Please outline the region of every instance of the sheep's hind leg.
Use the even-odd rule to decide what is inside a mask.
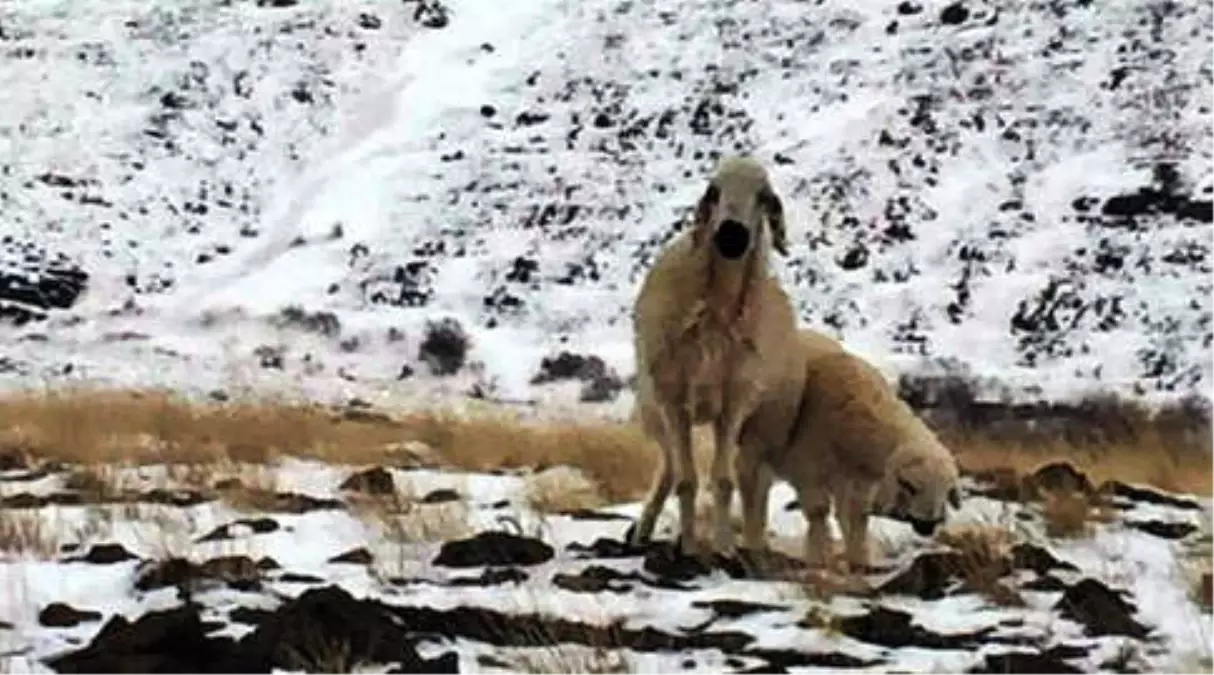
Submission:
[[[629,529],[624,538],[631,544],[638,545],[646,544],[651,540],[657,517],[669,496],[674,485],[674,468],[672,459],[670,436],[660,415],[652,408],[642,408],[638,406],[636,410],[644,432],[647,437],[656,442],[660,449],[659,464],[639,518]]]
[[[825,567],[831,558],[831,538],[827,521],[830,509],[830,494],[826,489],[816,486],[808,490],[798,489],[798,497],[802,512],[807,524],[804,553],[806,563],[812,567]]]

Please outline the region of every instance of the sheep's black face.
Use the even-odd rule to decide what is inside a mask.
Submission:
[[[736,260],[745,255],[750,245],[750,233],[748,228],[740,222],[730,219],[723,222],[717,227],[713,239],[714,244],[719,254],[723,257],[730,260]]]

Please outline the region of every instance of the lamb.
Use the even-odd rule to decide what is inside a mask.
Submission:
[[[753,550],[763,550],[768,492],[775,476],[790,482],[796,491],[807,525],[805,553],[808,564],[820,566],[828,562],[829,540],[826,519],[833,501],[844,539],[845,560],[852,569],[865,569],[869,564],[867,528],[870,513],[908,521],[920,536],[928,536],[946,519],[946,504],[959,509],[958,469],[953,455],[895,392],[879,371],[829,338],[808,330],[801,331],[800,355],[786,358],[791,367],[802,363],[804,375],[795,411],[789,404],[770,397],[742,427],[736,471],[742,505],[744,546]]]
[[[636,545],[650,540],[658,513],[673,488],[679,500],[680,548],[687,554],[699,549],[694,536],[694,507],[698,481],[692,455],[691,436],[693,424],[713,423],[714,452],[710,472],[713,488],[714,545],[723,552],[733,548],[733,533],[728,517],[734,486],[731,470],[741,428],[771,384],[785,376],[779,355],[792,350],[797,340],[795,314],[788,296],[768,270],[769,249],[788,255],[782,204],[761,164],[752,158],[735,156],[723,158],[696,206],[691,226],[661,252],[644,279],[634,306],[637,411],[643,432],[662,448],[661,461],[641,514],[626,537]]]

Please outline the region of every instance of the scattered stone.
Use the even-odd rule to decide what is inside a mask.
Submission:
[[[1030,570],[1039,575],[1043,575],[1052,570],[1059,569],[1066,571],[1078,571],[1078,567],[1071,563],[1057,559],[1048,549],[1022,542],[1012,546],[1012,566],[1016,569],[1023,569]]]
[[[1183,539],[1199,530],[1198,526],[1185,522],[1152,520],[1140,521],[1134,521],[1126,520],[1125,525],[1160,538],[1175,540]]]
[[[1084,626],[1086,635],[1094,637],[1112,635],[1121,635],[1141,639],[1147,637],[1149,630],[1131,617],[1137,610],[1135,605],[1125,600],[1120,593],[1111,589],[1101,582],[1088,577],[1065,589],[1063,596],[1053,608],[1060,611],[1062,616]]]
[[[707,609],[719,617],[729,619],[735,619],[752,614],[764,612],[783,611],[789,608],[784,606],[729,599],[718,599],[716,600],[698,600],[691,603],[692,607],[699,609]]]
[[[743,656],[766,660],[766,665],[757,666],[742,672],[763,673],[773,673],[790,672],[788,668],[826,668],[831,670],[865,668],[870,668],[884,662],[880,659],[870,660],[863,659],[840,652],[801,652],[789,649],[751,649],[739,653]]]
[[[959,585],[958,578],[961,572],[962,557],[959,553],[951,552],[923,552],[913,560],[910,566],[880,586],[879,591],[883,594],[902,594],[911,595],[927,600],[937,600],[947,595],[948,591]]]
[[[396,490],[394,480],[391,473],[382,467],[375,467],[349,476],[340,486],[340,489],[354,491],[378,496],[393,495]]]
[[[287,572],[278,576],[273,580],[284,583],[315,584],[325,583],[326,579],[313,575],[291,572]]]
[[[477,577],[455,577],[448,580],[447,585],[455,587],[468,586],[480,586],[484,587],[500,585],[508,583],[518,584],[526,581],[529,577],[526,572],[515,567],[507,567],[503,568],[487,568]]]
[[[224,583],[234,589],[246,591],[257,590],[260,586],[261,569],[258,564],[246,555],[217,557],[198,564],[179,557],[145,563],[137,572],[134,586],[138,591],[149,591],[167,587],[177,587],[180,594],[187,596],[202,589],[207,582]]]
[[[234,643],[231,637],[211,638],[206,634],[223,626],[221,622],[202,622],[197,605],[186,605],[175,609],[149,612],[132,623],[119,614],[112,616],[87,646],[77,651],[48,659],[46,664],[59,673],[112,673],[233,672],[254,672],[235,662],[233,651]]]
[[[440,566],[455,567],[499,566],[516,565],[526,566],[540,564],[549,560],[555,555],[552,547],[540,540],[498,531],[482,532],[472,538],[444,543],[433,563]]]
[[[567,380],[575,380],[585,383],[580,395],[581,402],[602,402],[613,400],[624,387],[624,381],[598,356],[585,356],[563,351],[553,357],[546,357],[542,359],[539,370],[531,380],[532,386]]]
[[[579,554],[578,558],[602,558],[607,559],[640,557],[645,555],[648,547],[634,545],[626,541],[600,537],[595,540],[589,546],[576,542],[569,544],[567,550]]]
[[[24,470],[29,468],[25,454],[19,451],[5,448],[0,451],[0,471],[11,471]]]
[[[598,511],[592,509],[581,508],[558,512],[559,514],[578,521],[631,521],[631,517],[621,514]]]
[[[137,559],[137,556],[131,553],[119,544],[99,544],[91,547],[84,556],[70,559],[66,562],[82,562],[101,565],[117,563]]]
[[[652,543],[645,552],[643,566],[644,570],[660,578],[681,581],[688,581],[697,577],[706,575],[711,572],[710,566],[696,557],[684,555],[677,543],[664,541]]]
[[[242,519],[218,527],[196,541],[199,543],[212,541],[233,539],[237,536],[233,529],[243,527],[248,528],[252,534],[264,534],[277,531],[280,526],[276,520],[269,518],[257,518],[253,519]]]
[[[420,503],[425,504],[439,504],[453,502],[461,500],[461,496],[456,490],[447,488],[439,488],[428,493],[421,499]]]
[[[1095,493],[1095,488],[1088,477],[1069,463],[1064,461],[1048,463],[1038,468],[1031,474],[1024,479],[1023,488],[1029,499],[1040,499],[1043,492],[1060,493],[1076,493],[1084,495],[1091,495]]]
[[[63,628],[72,627],[82,623],[100,620],[103,616],[100,612],[76,609],[65,603],[55,602],[48,605],[39,612],[38,621],[43,626],[54,628]]]
[[[368,565],[372,563],[374,558],[370,551],[363,547],[359,547],[333,557],[328,560],[329,563],[345,563],[363,565]]]
[[[940,17],[941,24],[949,25],[958,25],[963,23],[969,18],[970,12],[962,2],[955,2],[945,7],[941,12]]]
[[[921,626],[912,624],[912,616],[908,613],[875,605],[867,614],[839,618],[835,624],[841,632],[857,640],[892,648],[911,647],[958,650],[973,649],[980,645],[982,639],[990,632],[989,628],[970,633],[944,634],[936,633]]]
[[[559,588],[572,592],[583,593],[598,593],[603,592],[622,593],[630,591],[633,587],[630,582],[639,581],[635,573],[629,574],[609,567],[598,565],[590,565],[576,574],[564,573],[559,573],[553,576],[552,583]]]
[[[1017,651],[998,654],[989,654],[985,655],[983,664],[966,672],[973,673],[1079,673],[1085,672],[1045,652],[1027,652]]]
[[[1042,592],[1055,592],[1064,591],[1067,587],[1066,583],[1054,576],[1047,574],[1020,585],[1023,590]]]
[[[1135,502],[1146,503],[1186,510],[1201,511],[1202,507],[1199,503],[1191,499],[1171,495],[1147,488],[1128,484],[1114,480],[1103,482],[1099,489],[1100,493],[1123,498]]]

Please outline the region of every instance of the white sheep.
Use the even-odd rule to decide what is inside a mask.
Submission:
[[[767,496],[775,476],[792,484],[807,522],[805,557],[812,566],[827,563],[830,539],[826,521],[832,499],[844,539],[845,559],[854,570],[869,566],[867,526],[870,513],[908,521],[921,536],[929,536],[946,517],[946,504],[959,508],[958,469],[953,455],[894,390],[878,370],[831,339],[809,330],[801,331],[800,355],[791,355],[786,361],[790,368],[801,366],[803,374],[796,407],[769,397],[742,428],[736,471],[743,511],[744,545],[756,551],[765,548]]]
[[[714,544],[724,552],[733,547],[728,514],[733,492],[732,466],[740,429],[771,383],[785,376],[780,355],[793,349],[797,339],[795,315],[789,298],[768,269],[769,247],[787,256],[782,204],[762,166],[750,157],[723,158],[694,210],[693,224],[661,252],[644,279],[634,306],[637,412],[644,432],[662,447],[661,463],[640,516],[627,538],[636,544],[650,540],[658,513],[673,488],[679,500],[680,547],[689,554],[697,549],[694,533],[694,507],[698,481],[692,457],[692,426],[712,422],[715,447],[710,472],[713,488]]]

